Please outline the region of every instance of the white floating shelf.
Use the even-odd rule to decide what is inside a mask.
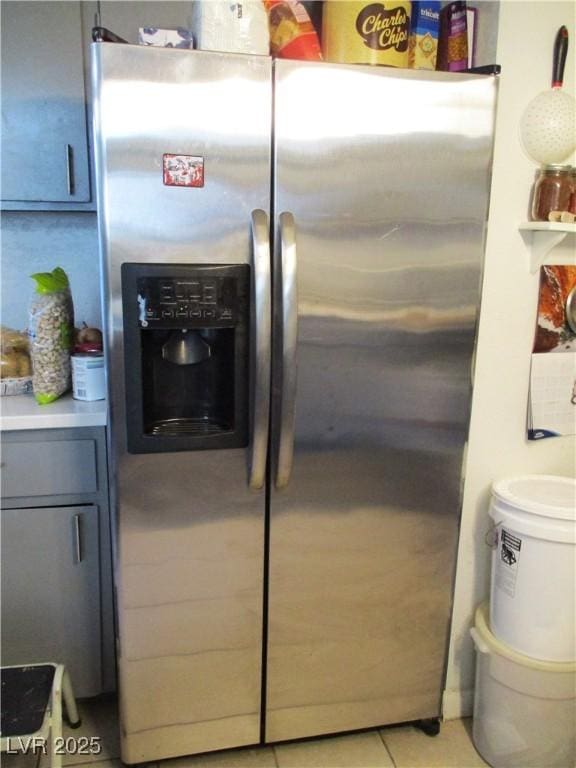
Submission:
[[[576,234],[576,224],[572,224],[557,222],[540,222],[539,221],[522,223],[519,227],[525,241],[530,248],[530,268],[531,272],[536,272],[543,263],[549,252],[563,241],[568,234]]]

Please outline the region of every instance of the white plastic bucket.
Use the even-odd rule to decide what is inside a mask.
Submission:
[[[520,653],[537,659],[560,662],[576,660],[576,481],[569,478],[556,476],[531,475],[506,479],[493,484],[490,514],[496,525],[498,537],[492,560],[490,627],[496,637]]]
[[[542,662],[517,653],[495,638],[488,628],[488,607],[485,603],[476,610],[475,627],[470,631],[477,650],[473,729],[473,743],[485,761],[496,768],[573,768],[576,756],[576,663]]]

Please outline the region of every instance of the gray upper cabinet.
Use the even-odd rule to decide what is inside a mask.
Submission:
[[[138,27],[149,26],[175,28],[189,24],[189,3],[173,1],[150,2],[74,0],[11,0],[0,3],[1,21],[1,90],[2,94],[1,135],[1,207],[6,210],[96,210],[91,192],[90,129],[90,91],[88,50],[92,27],[96,24],[106,27],[131,43],[138,43]]]
[[[83,47],[80,2],[21,1],[1,3],[2,107],[1,175],[3,207],[13,209],[64,208],[72,204],[86,204],[91,200],[83,62]]]

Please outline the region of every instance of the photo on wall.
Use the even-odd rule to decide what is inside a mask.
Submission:
[[[567,265],[541,266],[536,329],[531,364],[528,418],[528,440],[536,440],[562,435],[576,434],[576,267]]]

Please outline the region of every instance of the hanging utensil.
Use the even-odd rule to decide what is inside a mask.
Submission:
[[[551,89],[540,93],[528,105],[522,116],[520,123],[520,135],[523,148],[530,158],[540,164],[555,164],[566,160],[576,148],[576,125],[575,121],[576,103],[573,96],[562,90],[564,70],[568,48],[568,29],[563,25],[558,31],[554,46],[552,84]]]

